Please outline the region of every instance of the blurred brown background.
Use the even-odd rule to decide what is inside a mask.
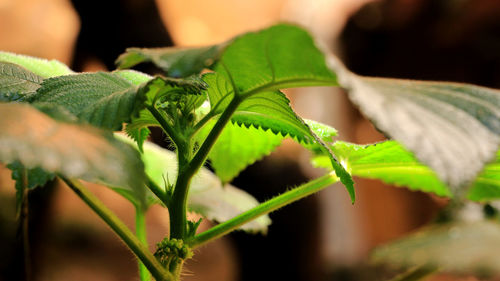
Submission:
[[[313,0],[238,1],[232,0],[196,1],[164,0],[89,1],[81,0],[0,0],[0,50],[9,51],[63,61],[77,71],[113,70],[114,59],[128,47],[185,46],[202,45],[220,42],[240,33],[265,27],[279,21],[295,22],[304,26],[341,58],[352,71],[365,75],[466,82],[500,88],[500,0]],[[237,232],[200,250],[187,267],[185,280],[302,280],[306,281],[349,280],[381,280],[388,275],[387,270],[370,266],[368,262],[369,251],[375,246],[400,236],[430,221],[445,201],[424,194],[386,186],[376,181],[356,179],[357,201],[353,207],[342,186],[334,186],[271,215],[273,223],[267,236],[253,236]],[[134,258],[99,219],[64,186],[54,183],[31,193],[31,237],[34,280],[138,280]],[[310,88],[287,91],[295,109],[304,117],[318,120],[340,129],[340,139],[361,143],[373,142],[384,139],[349,103],[340,89],[324,88]],[[234,181],[235,185],[247,190],[261,201],[322,173],[308,166],[307,152],[291,142],[286,142],[279,150],[268,158],[252,166]],[[22,258],[14,220],[14,187],[7,170],[0,173],[0,280],[23,280]],[[92,190],[116,212],[133,228],[133,209],[127,202],[106,188],[91,186]],[[168,220],[166,212],[160,208],[153,208],[148,215],[148,232],[151,245],[160,240],[168,233]],[[456,277],[441,275],[429,280],[477,280],[471,277]],[[157,132],[154,136],[155,141],[161,141],[162,136]]]

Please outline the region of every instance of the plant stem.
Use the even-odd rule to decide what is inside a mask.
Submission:
[[[28,192],[28,188],[27,169],[23,167],[22,172],[22,191],[21,213],[20,217],[22,234],[21,233],[23,244],[24,268],[25,280],[29,281],[32,280],[31,265],[31,255],[29,237],[29,209]]]
[[[143,263],[157,281],[174,281],[175,279],[170,272],[166,271],[154,256],[150,253],[148,248],[141,243],[125,224],[81,183],[76,180],[61,177],[62,180],[108,225],[124,242],[129,248]]]
[[[212,113],[212,111],[209,112],[209,113],[204,116],[201,120],[196,123],[191,132],[191,136],[194,136],[211,118],[215,116],[216,115]]]
[[[188,171],[192,176],[198,171],[206,160],[211,149],[215,143],[220,134],[241,102],[241,100],[236,94],[233,99],[229,104],[220,117],[201,146],[192,160],[189,164]]]
[[[191,160],[190,154],[192,149],[189,144],[181,143],[177,144],[177,149],[179,170],[174,192],[169,210],[170,216],[170,229],[171,233],[170,238],[183,239],[185,238],[186,228],[187,222],[186,218],[187,206],[187,197],[191,180],[193,176],[201,167],[208,156],[208,154],[223,129],[240,103],[240,99],[235,96],[221,116],[195,155]]]
[[[182,145],[177,148],[179,170],[172,198],[169,208],[170,220],[170,239],[184,239],[187,226],[187,220],[186,216],[187,210],[187,197],[191,180],[193,174],[186,170],[186,169],[189,164],[189,153],[190,148]]]
[[[146,224],[145,215],[146,211],[142,207],[138,206],[136,208],[136,234],[138,239],[143,245],[147,247],[148,246],[146,228]],[[143,281],[150,281],[150,275],[148,270],[140,260],[138,260],[138,264],[140,280]]]
[[[168,208],[170,203],[170,199],[165,191],[159,186],[148,176],[147,177],[146,182],[146,186],[161,200],[164,205]]]
[[[193,249],[206,243],[223,236],[231,232],[246,223],[262,215],[267,214],[289,204],[314,193],[325,188],[339,180],[337,176],[332,172],[288,191],[265,202],[247,211],[204,232],[197,235],[187,242]]]
[[[418,266],[420,267],[416,267],[412,268],[406,272],[402,273],[391,279],[388,281],[417,281],[422,280],[427,277],[435,273],[438,269],[437,267],[433,266]]]
[[[182,139],[173,128],[167,121],[160,111],[153,105],[147,106],[147,108],[150,112],[151,112],[155,119],[159,122],[162,129],[166,132],[173,142],[177,145]]]

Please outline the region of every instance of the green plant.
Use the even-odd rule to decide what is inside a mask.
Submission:
[[[331,55],[321,52],[307,32],[297,26],[280,24],[258,32],[244,34],[223,44],[201,48],[129,49],[116,60],[119,70],[144,62],[152,62],[165,71],[165,76],[152,76],[132,70],[91,73],[74,73],[63,64],[9,53],[0,53],[0,161],[8,164],[16,183],[18,210],[23,210],[25,193],[55,177],[62,179],[83,201],[109,225],[139,259],[141,280],[149,280],[149,273],[157,280],[179,280],[184,261],[193,255],[193,249],[237,229],[265,231],[269,223],[266,214],[340,181],[344,184],[354,204],[355,196],[352,175],[383,180],[390,183],[453,198],[454,206],[466,200],[485,201],[497,199],[500,194],[499,157],[495,158],[499,143],[500,125],[500,94],[498,90],[463,84],[413,81],[360,77],[350,72]],[[299,118],[280,89],[307,86],[341,86],[347,89],[350,97],[378,128],[399,142],[393,140],[371,145],[360,145],[333,141],[336,130],[323,124]],[[226,184],[248,165],[272,152],[285,137],[291,137],[313,153],[313,164],[329,170],[325,175],[296,187],[261,204],[244,192]],[[136,235],[132,232],[77,179],[105,184],[128,199],[136,208]],[[146,248],[144,214],[153,203],[169,208],[171,234],[158,244],[154,255]],[[150,127],[161,127],[176,152],[168,151],[147,142]],[[195,232],[200,222],[186,219],[187,207],[220,224],[202,233]],[[206,198],[216,199],[230,208],[219,209],[206,203]],[[208,158],[218,179],[203,167]],[[383,260],[390,260],[392,250],[378,255]],[[124,129],[130,138],[112,133]],[[451,208],[453,214],[461,208]],[[420,260],[418,266],[428,266]],[[212,70],[200,75],[204,69]]]

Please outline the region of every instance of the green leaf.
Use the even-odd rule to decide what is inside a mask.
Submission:
[[[18,65],[6,62],[0,62],[0,102],[23,101],[30,96],[33,95],[40,86],[43,80],[43,78]]]
[[[334,139],[332,138],[338,135],[338,131],[334,128],[322,123],[314,121],[315,120],[304,119],[304,121],[315,134],[324,142],[328,144],[333,143]]]
[[[243,99],[242,107],[246,100],[255,96],[259,99],[266,100],[264,108],[257,109],[257,113],[267,113],[276,112],[285,101],[276,90],[293,87],[316,86],[329,86],[338,85],[336,77],[327,67],[323,53],[318,49],[310,35],[304,30],[296,26],[285,24],[280,24],[258,32],[245,34],[235,39],[225,50],[215,67],[215,71],[223,75],[230,82],[236,98]],[[338,162],[333,154],[329,153],[332,164],[337,175],[346,187],[354,203],[355,196],[352,178]],[[297,138],[307,143],[316,143],[328,153],[328,148],[321,139],[316,136],[301,119],[296,119],[303,125],[296,127],[304,129],[303,133],[307,131],[309,139],[300,139],[301,135],[297,132]],[[273,122],[267,118],[265,122],[256,117],[252,122],[257,122],[257,126],[269,125]],[[258,103],[249,101],[250,105],[244,109],[250,112],[255,111],[251,108]],[[250,122],[248,113],[244,117],[240,115],[240,122]],[[283,118],[287,112],[281,112],[278,118]],[[238,109],[232,119],[237,120]],[[222,93],[221,98],[228,94]],[[299,125],[293,121],[292,125]],[[290,121],[287,117],[286,124]]]
[[[56,60],[49,60],[37,58],[29,56],[0,51],[0,62],[7,62],[19,65],[34,73],[39,76],[45,78],[57,76],[66,75],[74,72],[64,64]]]
[[[284,137],[280,134],[276,134],[269,130],[264,130],[260,128],[250,127],[241,127],[237,124],[233,123],[228,123],[221,133],[209,154],[208,158],[218,177],[225,183],[229,182],[249,165],[261,159],[265,156],[270,154],[281,142]],[[215,122],[211,121],[198,133],[197,138],[200,142],[204,140],[209,133]]]
[[[279,145],[284,137],[288,135],[305,144],[309,148],[313,148],[312,144],[317,142],[315,132],[320,134],[319,138],[327,141],[331,141],[332,136],[336,135],[336,130],[323,124],[311,121],[305,122],[296,115],[289,105],[289,101],[280,91],[257,93],[243,100],[231,119],[235,124],[228,124],[222,132],[209,155],[212,164],[217,174],[223,182],[228,182],[247,166],[267,155]],[[209,114],[218,115],[226,108],[234,92],[231,83],[222,75],[215,73],[210,73],[202,77],[208,85],[207,93],[212,108]],[[208,134],[214,124],[205,127],[198,137],[200,144]],[[312,131],[308,124],[312,125],[315,131]]]
[[[193,76],[185,79],[178,78],[162,77],[156,77],[144,85],[141,90],[140,97],[138,97],[142,100],[141,104],[149,105],[149,106],[153,105],[157,102],[177,102],[182,98],[189,95],[200,96],[207,86],[206,83],[198,77]]]
[[[52,119],[28,105],[14,103],[8,104],[0,103],[0,111],[2,115],[0,119],[0,161],[6,163],[18,161],[28,169],[40,168],[48,172],[60,174],[69,178],[79,178],[89,181],[103,183],[108,185],[124,187],[134,191],[138,197],[143,192],[144,174],[143,165],[136,151],[125,144],[116,140],[110,135],[105,134],[101,131],[91,127],[59,122]]]
[[[131,122],[126,126],[125,131],[129,137],[131,137],[137,144],[140,152],[143,152],[143,144],[147,139],[150,133],[149,127],[156,127],[160,126],[158,122],[152,115],[150,111],[146,110],[141,110],[138,117],[133,117]]]
[[[47,115],[53,119],[67,123],[79,123],[79,121],[77,117],[69,112],[66,108],[59,105],[57,105],[50,103],[40,103],[36,102],[38,103],[32,103],[31,106],[35,107],[37,110]]]
[[[324,55],[316,46],[310,35],[304,30],[296,26],[287,24],[279,24],[258,32],[247,33],[235,39],[225,50],[220,60],[215,67],[215,71],[224,74],[235,85],[237,93],[241,95],[246,95],[264,91],[271,91],[285,88],[311,86],[328,86],[337,85],[336,76],[327,68]]]
[[[208,85],[206,91],[205,91],[209,99],[210,105],[210,110],[212,115],[217,115],[222,113],[227,107],[233,98],[234,96],[234,92],[233,87],[230,82],[225,76],[218,73],[208,73],[202,76],[202,78],[206,83]]]
[[[120,130],[124,122],[129,122],[131,116],[135,109],[137,87],[132,84],[118,75],[111,73],[98,72],[96,73],[89,73],[61,76],[47,79],[43,81],[42,86],[30,100],[32,102],[43,102],[63,106],[71,113],[92,125],[103,128],[114,130]]]
[[[350,72],[333,57],[329,60],[331,68],[337,71],[343,86],[348,89],[349,96],[365,115],[373,121],[376,127],[398,141],[415,154],[418,159],[435,170],[441,180],[451,187],[454,193],[458,193],[471,183],[487,162],[493,159],[500,143],[500,91],[493,89],[466,84],[418,81],[364,77],[358,76]]]
[[[42,169],[37,167],[32,169],[26,169],[19,161],[15,161],[7,165],[7,168],[12,171],[12,179],[15,180],[16,198],[16,210],[18,217],[21,210],[22,203],[24,199],[24,190],[25,186],[24,182],[24,173],[26,173],[26,188],[31,189],[41,186],[45,185],[49,181],[54,179],[55,175],[52,173],[47,173]]]
[[[418,161],[412,153],[407,150],[401,145],[395,141],[386,141],[384,142],[368,145],[359,145],[343,142],[336,142],[332,148],[341,161],[347,168],[352,175],[372,179],[378,179],[390,184],[407,187],[412,190],[416,190],[433,193],[440,196],[450,196],[452,195],[448,187],[440,180],[435,172]],[[497,156],[494,162],[487,164],[475,180],[469,190],[467,196],[469,200],[485,202],[500,199],[500,151],[497,151]],[[320,155],[312,158],[313,166],[331,169],[328,157]]]
[[[47,79],[43,82],[42,86],[29,101],[39,103],[48,103],[64,107],[81,120],[98,127],[113,130],[121,130],[123,123],[130,123],[135,121],[142,122],[144,118],[139,116],[141,111],[145,106],[150,105],[157,101],[176,101],[185,95],[200,95],[205,86],[204,82],[195,77],[180,79],[157,77],[153,78],[138,72],[128,71],[120,71],[112,73],[106,73],[102,72],[63,76]],[[139,141],[147,136],[147,129],[142,126],[134,132],[130,128],[129,133]],[[198,100],[186,98],[186,102],[191,102],[195,105],[199,104]]]
[[[217,59],[223,47],[223,43],[222,45],[197,48],[128,48],[124,54],[120,55],[116,62],[117,65],[120,69],[132,67],[140,63],[151,62],[166,72],[171,77],[187,77],[191,75],[200,73],[203,69],[210,68]]]
[[[138,86],[151,80],[154,77],[147,74],[138,71],[132,70],[117,70],[112,72],[112,73],[117,75],[123,78],[133,84]]]
[[[267,130],[269,129],[276,134],[289,135],[299,141],[308,144],[316,142],[314,134],[304,121],[299,117],[295,113],[289,105],[290,102],[284,94],[278,91],[272,92],[260,92],[249,97],[244,100],[237,109],[232,118],[234,122],[248,126],[253,126]]]
[[[191,210],[199,213],[209,219],[221,222],[233,217],[249,209],[258,205],[258,202],[249,194],[230,185],[223,185],[218,178],[205,168],[202,168],[194,177],[191,184],[188,200],[188,206]],[[147,175],[159,186],[164,187],[164,183],[174,183],[177,176],[177,161],[175,153],[162,148],[150,142],[145,142],[142,157],[145,164]],[[270,222],[268,216],[264,216],[241,227],[243,229],[249,231],[260,231],[265,232]],[[129,143],[132,141],[122,136],[119,138]],[[150,192],[149,197],[155,196]],[[153,200],[147,199],[151,202]]]
[[[431,225],[397,241],[376,248],[373,254],[373,261],[377,263],[383,263],[398,267],[429,266],[433,266],[438,267],[440,271],[463,274],[474,274],[483,275],[496,274],[500,273],[500,260],[498,253],[500,250],[500,226],[497,222],[491,221],[480,221],[476,222],[459,222],[445,224]]]
[[[500,151],[497,151],[497,153],[495,161],[486,165],[484,169],[479,175],[476,179],[472,186],[469,190],[468,195],[468,199],[476,201],[491,201],[500,199]]]
[[[337,141],[333,146],[332,149],[339,160],[353,176],[358,176],[363,178],[378,179],[390,184],[407,187],[412,190],[416,190],[433,193],[440,196],[450,196],[451,194],[448,188],[440,181],[435,172],[426,166],[421,164],[414,156],[398,143],[394,141],[388,141],[367,145],[358,145],[350,143]],[[320,167],[331,169],[330,160],[325,156],[318,156],[313,159],[313,166]]]
[[[275,134],[270,130],[265,130],[251,126],[247,127],[239,125],[235,123],[228,123],[214,145],[208,157],[217,175],[224,183],[229,182],[248,166],[268,155],[279,145],[285,137],[279,133]],[[326,140],[331,139],[332,135],[336,135],[336,130],[326,125],[316,122],[308,120],[307,123],[312,125],[313,132],[320,134]],[[202,142],[206,137],[215,123],[211,121],[202,129],[196,137],[198,142]]]

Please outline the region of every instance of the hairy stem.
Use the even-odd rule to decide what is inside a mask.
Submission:
[[[151,112],[154,117],[160,124],[162,128],[176,145],[180,142],[181,142],[182,139],[174,129],[167,121],[163,115],[154,105],[147,106],[147,108],[150,112]]]
[[[288,191],[265,202],[237,216],[214,227],[204,232],[197,235],[187,242],[193,249],[213,240],[221,237],[233,231],[242,225],[263,215],[269,213],[298,200],[325,188],[338,181],[338,177],[336,177],[334,173],[330,173]]]
[[[187,227],[187,220],[186,216],[187,210],[187,198],[190,184],[193,174],[186,170],[190,158],[189,153],[190,147],[178,146],[178,151],[177,149],[179,170],[171,203],[169,207],[170,221],[170,238],[181,239],[185,238]]]
[[[136,234],[138,239],[143,245],[147,247],[148,245],[147,239],[146,224],[145,216],[146,210],[145,212],[144,208],[138,206],[137,208],[136,206],[136,214],[135,218],[136,222]],[[140,280],[143,281],[150,281],[150,274],[148,270],[143,263],[139,260],[138,259],[138,264]]]
[[[147,177],[146,182],[146,186],[159,198],[164,205],[168,208],[170,203],[170,199],[165,191],[159,186],[148,176]]]
[[[158,261],[151,253],[148,249],[112,211],[110,210],[82,184],[76,180],[60,177],[93,211],[124,241],[124,242],[129,248],[143,263],[157,281],[174,281],[175,279],[170,272],[166,271]]]

